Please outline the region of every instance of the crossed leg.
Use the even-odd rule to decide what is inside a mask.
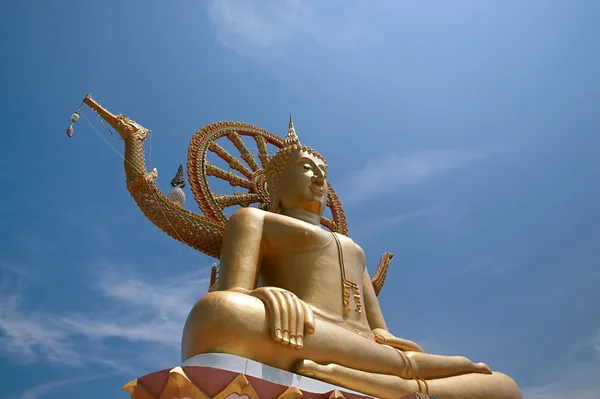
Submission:
[[[394,399],[408,394],[417,392],[432,396],[439,399],[522,399],[522,395],[516,383],[509,377],[501,373],[482,374],[472,373],[458,376],[426,380],[419,379],[407,380],[397,376],[364,372],[335,364],[321,365],[309,360],[302,360],[297,364],[296,370],[299,374],[349,388],[382,399]]]
[[[418,352],[400,352],[388,346],[377,343],[372,339],[358,334],[333,323],[316,318],[314,333],[304,336],[304,347],[300,349],[285,347],[272,339],[269,327],[269,321],[262,301],[249,295],[233,292],[218,291],[207,294],[198,301],[192,310],[184,329],[182,344],[183,361],[199,353],[228,353],[249,358],[283,370],[294,371],[297,363],[304,359],[309,359],[319,364],[335,364],[352,369],[373,373],[399,377],[410,380],[415,377],[425,379],[446,377],[469,373],[491,373],[488,367],[482,364],[475,364],[465,357],[432,355]]]

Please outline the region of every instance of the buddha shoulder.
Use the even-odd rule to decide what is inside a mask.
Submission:
[[[250,207],[242,207],[233,213],[229,219],[227,225],[227,229],[243,229],[244,227],[249,228],[260,228],[263,224],[268,212],[256,208]]]
[[[287,225],[304,224],[304,223],[289,217],[252,207],[243,207],[232,214],[227,224],[227,230],[240,231],[250,229],[256,232],[261,232],[266,233],[269,231],[265,231],[272,229],[278,225]]]
[[[347,236],[339,235],[340,241],[345,248],[352,249],[358,260],[359,258],[362,264],[366,263],[366,255],[362,247],[351,238]]]

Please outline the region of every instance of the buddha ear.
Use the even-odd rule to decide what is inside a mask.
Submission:
[[[278,176],[277,172],[273,171],[269,171],[267,175],[267,190],[269,194],[269,205],[268,210],[275,213],[279,213],[279,195],[277,191],[277,186]]]
[[[277,191],[276,189],[277,185],[278,175],[276,171],[267,171],[267,180],[266,178],[267,184],[267,190],[271,195],[272,197],[273,193]]]

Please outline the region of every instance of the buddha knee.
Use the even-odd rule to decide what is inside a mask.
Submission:
[[[263,324],[265,317],[264,305],[260,300],[250,295],[227,291],[216,291],[207,294],[200,298],[194,306],[188,317],[188,325],[192,324],[199,330],[207,328],[213,331],[217,330],[221,331],[226,330],[230,333],[250,328],[256,323]]]
[[[228,352],[233,349],[232,342],[251,340],[261,334],[261,327],[266,324],[264,314],[264,306],[261,301],[249,295],[225,291],[216,291],[205,295],[196,302],[188,317],[184,328],[182,340],[182,357],[183,361],[197,354],[215,352]]]

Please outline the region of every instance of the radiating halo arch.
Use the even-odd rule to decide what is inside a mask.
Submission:
[[[266,190],[264,169],[270,158],[268,146],[273,146],[276,151],[283,147],[283,139],[263,129],[253,125],[239,122],[216,122],[203,127],[194,134],[188,150],[187,172],[191,190],[198,205],[205,217],[221,223],[226,224],[228,219],[223,210],[231,206],[249,206],[254,203],[264,210],[268,207],[268,194]],[[321,217],[321,224],[330,230],[347,236],[347,225],[345,216],[339,200],[333,188],[329,184],[327,206],[331,211],[332,219]],[[209,182],[209,175],[227,182],[233,187],[244,191],[231,194],[219,194],[214,192]],[[214,154],[227,163],[232,171],[227,171],[212,163],[206,158],[209,153]],[[259,152],[254,155],[241,138],[245,136],[252,138],[256,143]],[[232,154],[221,145],[219,140],[225,140],[233,144],[239,153],[238,157]]]

